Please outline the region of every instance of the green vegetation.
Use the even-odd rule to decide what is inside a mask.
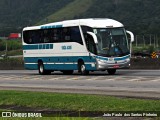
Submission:
[[[117,0],[108,0],[106,3],[106,0],[101,0],[101,2],[98,1],[100,0],[94,0],[94,2],[90,9],[85,12],[82,16],[83,17],[87,17],[112,18],[117,20],[123,23],[127,29],[133,31],[134,34],[144,34],[148,33],[151,34],[156,34],[160,33],[159,29],[160,27],[160,23],[159,25],[160,20],[160,16],[158,10],[159,12],[160,6],[160,1],[158,0]]]
[[[22,43],[21,39],[16,39],[18,40],[0,40],[0,51],[2,51],[6,50],[6,42],[7,44],[7,48],[9,51],[12,50],[22,49]]]
[[[80,18],[81,14],[82,14],[88,10],[91,6],[93,2],[93,0],[75,0],[63,8],[47,17],[47,21],[46,22],[46,18],[39,23],[39,24],[43,24],[48,22],[63,21],[61,20],[71,19],[75,19]]]
[[[144,47],[143,45],[138,47],[134,46],[133,45],[133,50],[132,48],[133,52],[137,53],[135,52],[147,52],[151,54],[153,52],[154,52],[160,48],[154,48],[154,46],[150,46],[150,45]]]
[[[146,100],[134,99],[120,98],[104,96],[96,95],[91,95],[71,94],[62,94],[54,93],[34,92],[26,92],[8,91],[0,91],[0,105],[12,105],[29,107],[34,108],[48,108],[54,110],[69,110],[88,111],[156,111],[160,110],[160,101],[156,100]]]
[[[22,28],[26,26],[34,25],[35,24],[39,21],[52,14],[63,7],[67,4],[73,1],[74,0],[13,0],[0,0],[0,11],[1,15],[0,20],[0,36],[6,35],[6,37],[9,33],[16,32],[21,32]]]
[[[5,55],[6,53],[6,42],[7,44],[7,53],[8,56],[17,55],[22,55],[23,54],[22,49],[22,44],[21,40],[17,39],[18,40],[0,40],[0,56],[3,55]]]
[[[22,49],[19,49],[15,50],[7,51],[7,56],[13,56],[18,55],[22,55],[23,53]],[[6,54],[6,51],[0,51],[0,56],[2,56]]]
[[[127,29],[131,30],[135,34],[148,34],[146,33],[153,34],[159,34],[160,32],[159,33],[160,24],[159,26],[160,18],[159,12],[160,6],[160,1],[158,0],[154,0],[152,1],[148,0],[142,1],[144,0],[130,0],[126,1],[122,0],[108,0],[106,3],[106,0],[100,0],[102,1],[96,0],[85,0],[77,1],[79,0],[75,0],[69,4],[65,7],[60,9],[47,17],[48,22],[60,21],[62,20],[80,18],[112,18],[117,20],[123,23]],[[40,23],[46,23],[44,18],[43,22]]]
[[[19,63],[17,64],[23,64],[23,58],[21,57],[17,57],[19,58],[8,58],[0,59],[0,62],[7,63],[17,63],[15,64]]]
[[[117,20],[123,23],[126,27],[128,29],[134,32],[134,34],[160,34],[159,27],[160,29],[160,13],[159,15],[160,7],[160,1],[158,0],[126,0],[128,1],[122,0],[108,0],[106,3],[106,0],[40,0],[42,1],[36,0],[32,1],[32,0],[21,1],[17,0],[11,1],[13,0],[0,0],[0,10],[2,14],[1,15],[0,22],[1,20],[0,27],[0,34],[1,36],[11,32],[17,32],[15,31],[21,32],[22,28],[26,26],[34,25],[38,23],[45,23],[69,19],[84,18],[112,18]]]
[[[87,18],[110,18],[115,19],[123,23],[128,30],[133,31],[134,35],[139,34],[152,34],[157,35],[157,38],[160,42],[160,35],[159,37],[160,32],[159,27],[160,29],[160,16],[159,12],[160,8],[160,0],[127,0],[129,1],[121,0],[108,0],[106,3],[106,0],[49,0],[33,0],[35,1],[30,0],[24,1],[14,0],[14,2],[10,0],[0,0],[0,7],[1,15],[0,19],[1,23],[0,24],[0,36],[6,36],[12,32],[21,32],[23,27],[28,26],[48,23],[58,21],[66,20],[70,19]],[[22,55],[22,48],[21,41],[9,40],[8,43],[8,55]],[[148,46],[144,47],[137,47],[133,46],[133,51],[151,51],[155,50]],[[0,55],[5,55],[5,49],[6,40],[0,40]],[[9,51],[14,50],[14,53]]]

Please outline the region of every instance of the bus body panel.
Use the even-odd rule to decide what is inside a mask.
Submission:
[[[56,43],[49,45],[51,44],[44,44],[28,45],[24,45],[23,48],[25,68],[28,69],[38,69],[38,60],[44,61],[43,62],[45,69],[52,70],[77,70],[78,62],[79,59],[82,59],[86,65],[86,68],[89,70],[96,70],[96,65],[95,67],[96,61],[96,59],[88,55],[90,54],[84,49],[84,46],[77,43],[72,43]],[[41,46],[51,46],[50,48],[48,47],[38,47]],[[68,48],[67,50],[67,46],[69,46]]]

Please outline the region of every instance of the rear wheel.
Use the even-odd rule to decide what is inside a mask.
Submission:
[[[51,74],[51,71],[47,70],[45,70],[43,62],[39,62],[38,65],[38,70],[40,75],[44,75]]]
[[[88,75],[89,73],[90,72],[86,70],[86,66],[85,66],[84,62],[80,62],[82,63],[79,63],[79,70],[82,75]]]
[[[109,69],[107,70],[109,75],[114,75],[116,73],[116,69]]]
[[[62,74],[69,75],[73,74],[73,70],[63,70],[62,72],[64,73]]]

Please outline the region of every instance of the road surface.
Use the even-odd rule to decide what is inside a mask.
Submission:
[[[3,90],[13,90],[34,91],[54,92],[67,93],[72,93],[93,94],[100,94],[107,95],[124,97],[128,97],[156,99],[160,99],[160,70],[118,70],[116,74],[117,75],[108,75],[107,72],[99,72],[101,71],[90,73],[90,75],[84,76],[81,75],[76,72],[72,75],[64,75],[60,72],[53,72],[52,75],[40,75],[36,72],[38,71],[18,70],[0,70],[0,89]]]

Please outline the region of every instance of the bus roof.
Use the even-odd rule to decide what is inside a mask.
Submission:
[[[119,27],[124,27],[123,24],[115,20],[106,18],[92,18],[88,19],[83,19],[69,20],[58,22],[46,24],[38,26],[26,27],[23,29],[23,31],[30,30],[42,29],[57,28],[64,27],[77,26],[81,25],[84,26],[88,26],[94,28],[104,28]]]

